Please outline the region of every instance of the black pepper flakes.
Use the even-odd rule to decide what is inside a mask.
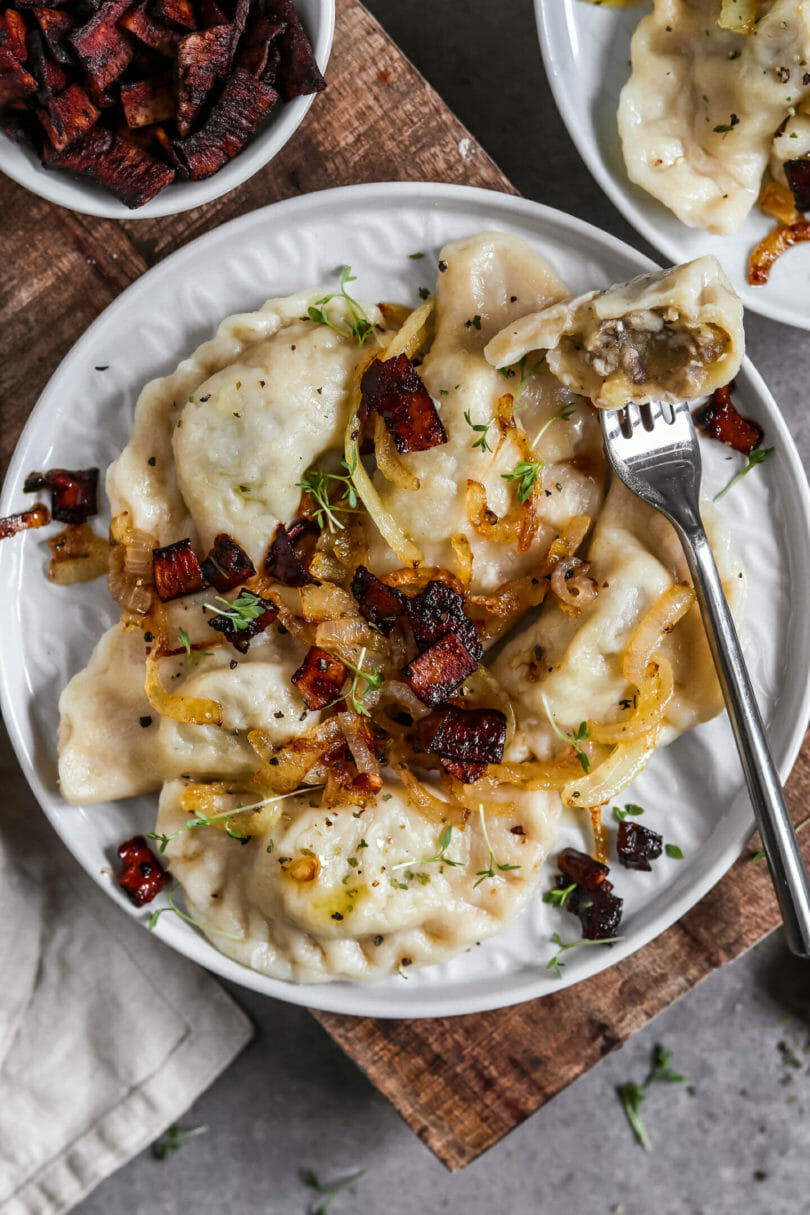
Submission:
[[[284,713],[281,711],[275,711],[274,714],[274,718],[278,719],[282,719],[284,717]]]
[[[439,260],[438,264],[438,268],[439,272],[444,273],[448,268],[448,263],[443,260]]]
[[[384,939],[383,935],[377,934],[373,940],[373,945],[378,946],[382,944]]]
[[[342,921],[344,918],[343,914],[339,912],[334,912],[331,916],[332,919],[338,921]]]
[[[147,643],[151,643],[153,640],[153,634],[148,631],[144,633],[144,641]]]
[[[152,725],[153,720],[152,716],[148,715],[139,717],[139,723],[142,728],[147,728]]]
[[[238,667],[238,663],[237,660],[232,659],[229,663],[229,667],[232,671]]]

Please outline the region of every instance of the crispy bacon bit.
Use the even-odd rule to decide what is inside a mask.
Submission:
[[[64,10],[44,7],[33,8],[33,13],[50,52],[56,61],[66,66],[71,65],[74,61],[67,42],[76,25],[76,18]]]
[[[591,891],[604,882],[609,872],[608,866],[597,861],[587,854],[572,848],[567,848],[558,855],[557,860],[558,867],[566,878],[576,883],[585,889]]]
[[[178,47],[176,69],[177,91],[177,125],[180,136],[188,136],[199,113],[216,81],[226,76],[232,62],[234,51],[234,31],[231,25],[223,24],[183,37]]]
[[[436,754],[447,759],[478,765],[501,762],[506,738],[506,717],[501,711],[489,709],[468,710],[447,704],[421,721],[417,732],[419,744],[429,753]]]
[[[148,4],[144,2],[131,9],[120,18],[119,24],[145,44],[163,55],[171,58],[175,57],[181,36],[180,32],[152,19],[148,9]]]
[[[37,80],[22,66],[9,49],[0,46],[0,107],[21,101],[27,96],[37,91]]]
[[[442,758],[440,762],[443,769],[450,775],[464,784],[472,784],[481,778],[486,773],[486,764],[467,763],[451,759]]]
[[[191,180],[201,180],[217,172],[225,162],[237,154],[269,113],[278,99],[278,94],[272,86],[256,79],[242,68],[237,68],[226,83],[220,98],[213,107],[207,120],[199,130],[185,139],[175,141],[174,149]]]
[[[165,164],[127,140],[119,137],[109,130],[96,125],[81,139],[62,152],[50,151],[46,145],[43,156],[46,167],[60,167],[91,177],[106,187],[131,209],[145,204],[174,179],[175,172]]]
[[[381,416],[399,454],[424,451],[447,442],[447,436],[435,406],[412,362],[403,354],[385,361],[374,360],[364,373],[361,382],[361,408],[366,412],[374,410]]]
[[[255,573],[255,567],[244,549],[226,533],[219,533],[215,538],[210,552],[201,564],[202,575],[206,583],[212,585],[221,593],[231,589],[244,582]]]
[[[39,85],[37,92],[37,100],[44,101],[60,93],[67,87],[67,76],[62,66],[53,59],[46,49],[43,38],[38,31],[32,31],[29,35],[28,41],[29,59],[29,69]]]
[[[190,539],[187,538],[167,546],[153,549],[153,576],[155,588],[159,598],[164,602],[202,590],[205,586],[199,563],[192,547]]]
[[[58,96],[47,101],[47,110],[39,109],[37,113],[51,143],[57,150],[61,151],[79,138],[94,125],[99,116],[99,111],[79,85],[73,84]]]
[[[617,841],[617,852],[620,863],[626,868],[647,871],[651,869],[650,861],[657,859],[663,851],[663,837],[654,831],[638,824],[625,820],[619,825]]]
[[[198,7],[201,18],[201,26],[208,28],[213,26],[227,23],[227,16],[216,0],[202,0]]]
[[[431,580],[423,590],[407,602],[408,617],[418,646],[423,650],[451,631],[457,634],[477,663],[483,655],[483,646],[473,621],[465,615],[463,598],[457,591],[442,580]]]
[[[193,30],[197,27],[192,6],[189,0],[153,0],[152,8],[157,18],[171,25],[176,25],[186,29]]]
[[[357,601],[361,615],[385,635],[389,635],[398,617],[407,614],[409,603],[408,598],[402,592],[387,586],[364,566],[360,565],[355,572],[349,588]]]
[[[25,493],[36,492],[47,487],[51,494],[51,513],[54,520],[66,523],[82,523],[92,516],[98,513],[97,500],[98,468],[82,470],[71,470],[56,468],[43,473],[33,472],[26,477],[23,489]]]
[[[51,518],[47,507],[41,503],[37,503],[30,509],[0,519],[0,540],[10,537],[23,530],[39,528],[49,523]]]
[[[794,199],[797,210],[803,212],[810,210],[810,157],[807,156],[787,161],[784,166],[785,175]]]
[[[344,664],[323,649],[313,645],[308,652],[304,661],[291,677],[291,682],[297,686],[309,710],[316,711],[324,708],[336,701],[347,676],[348,671]]]
[[[171,874],[164,870],[160,862],[150,849],[144,837],[137,835],[119,845],[117,853],[122,863],[122,868],[119,883],[136,907],[141,907],[150,902],[171,880]]]
[[[286,23],[286,31],[283,35],[281,43],[281,61],[278,75],[281,93],[285,100],[290,100],[295,97],[320,92],[326,87],[326,83],[317,65],[312,47],[306,34],[291,0],[277,0],[274,13]]]
[[[281,56],[281,38],[287,28],[287,22],[276,12],[268,11],[263,8],[254,7],[239,47],[237,65],[270,84],[275,84],[275,78]]]
[[[623,909],[623,899],[613,893],[613,887],[611,881],[603,880],[600,885],[592,889],[587,889],[579,885],[569,894],[565,904],[566,909],[580,919],[583,938],[589,940],[602,940],[615,936],[620,925]],[[566,882],[564,878],[558,880],[558,886],[564,886]]]
[[[762,440],[764,432],[758,424],[741,416],[737,411],[731,399],[731,384],[715,389],[708,403],[694,411],[694,421],[707,437],[720,441],[737,451],[747,455],[757,447]]]
[[[121,102],[127,125],[131,128],[153,125],[175,117],[175,102],[173,78],[170,72],[144,80],[121,86],[120,93]]]
[[[26,27],[22,15],[13,9],[8,9],[0,17],[0,46],[6,49],[20,62],[24,62],[27,58],[26,35]]]
[[[88,22],[70,35],[70,41],[81,61],[87,75],[98,95],[102,94],[125,70],[133,56],[133,47],[126,35],[119,30],[116,23],[130,5],[131,0],[104,0]]]
[[[461,638],[454,632],[448,632],[405,667],[404,672],[407,681],[414,692],[429,708],[437,708],[478,666],[477,660],[473,658]]]
[[[305,534],[310,528],[297,526],[298,522],[305,524],[309,521],[296,521],[288,532],[284,524],[279,524],[265,559],[265,572],[283,585],[290,587],[301,587],[307,585],[321,585],[306,570],[296,554],[291,537],[293,533],[297,537]]]
[[[771,269],[780,256],[795,244],[810,240],[810,222],[803,221],[788,225],[781,225],[772,230],[753,250],[749,256],[747,278],[750,285],[764,285],[768,281]]]
[[[257,596],[257,601],[266,609],[253,620],[239,622],[238,626],[230,616],[224,615],[217,615],[208,620],[209,627],[223,634],[236,650],[243,654],[248,651],[250,640],[257,635],[265,631],[278,615],[278,608],[272,601],[266,600]]]

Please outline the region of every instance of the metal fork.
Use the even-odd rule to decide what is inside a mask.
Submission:
[[[683,402],[676,404],[629,405],[623,410],[599,410],[604,440],[613,470],[632,492],[659,511],[674,525],[684,550],[725,701],[791,951],[799,956],[810,957],[810,884],[780,786],[731,614],[698,508],[702,458],[688,405]]]

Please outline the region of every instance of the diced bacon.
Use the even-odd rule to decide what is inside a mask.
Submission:
[[[131,128],[153,125],[174,117],[175,111],[175,101],[173,77],[171,73],[164,74],[130,84],[122,85],[120,91],[121,102],[127,125]]]
[[[7,9],[0,17],[0,47],[6,49],[21,63],[27,59],[26,31],[25,22],[21,14],[13,9]]]
[[[407,681],[418,698],[430,708],[436,708],[475,670],[478,664],[457,634],[449,632],[413,660],[404,670]]]
[[[51,513],[54,520],[67,523],[82,523],[98,512],[97,502],[98,468],[82,470],[71,470],[56,468],[43,473],[34,471],[26,477],[23,488],[25,493],[36,492],[47,487],[51,494]]]
[[[0,115],[0,128],[7,137],[16,143],[33,148],[38,151],[40,144],[39,131],[29,111],[7,111]]]
[[[364,372],[361,382],[361,407],[366,411],[376,411],[382,418],[393,439],[395,447],[400,454],[427,450],[447,442],[447,436],[433,401],[412,362],[403,354],[384,361],[375,359]]]
[[[208,28],[218,25],[227,24],[228,20],[227,15],[215,0],[202,0],[198,7],[201,18],[201,26]]]
[[[763,430],[757,423],[742,417],[737,411],[731,399],[731,385],[726,385],[715,390],[708,403],[694,411],[694,422],[707,437],[717,440],[746,455],[750,454],[759,444],[763,437]]]
[[[486,764],[481,764],[464,762],[446,758],[442,758],[440,762],[443,769],[450,775],[465,784],[472,784],[481,778],[486,773]]]
[[[174,58],[182,36],[180,32],[154,20],[149,13],[147,3],[145,1],[126,12],[119,20],[118,24],[148,46],[169,58]]]
[[[562,873],[570,880],[590,891],[605,881],[609,872],[609,867],[597,861],[587,854],[572,848],[567,848],[557,856],[557,864]]]
[[[189,0],[154,0],[152,7],[155,15],[158,19],[170,25],[175,25],[185,29],[192,30],[196,29],[196,22],[192,5]]]
[[[105,186],[130,208],[139,207],[154,197],[174,179],[175,171],[143,149],[96,124],[85,136],[60,153],[45,146],[43,157],[46,167],[61,167],[92,178]]]
[[[38,101],[44,101],[63,92],[67,86],[67,76],[65,70],[49,53],[39,31],[31,31],[28,39],[29,57],[28,66],[38,85],[37,96]]]
[[[70,35],[70,42],[76,51],[88,77],[99,94],[121,75],[132,59],[133,47],[126,35],[119,30],[116,23],[129,6],[132,0],[104,0],[91,19]]]
[[[587,889],[579,885],[567,896],[565,908],[580,919],[583,938],[589,940],[603,940],[615,936],[620,925],[623,911],[623,899],[613,893],[613,887],[610,881],[606,880],[593,889]],[[558,879],[558,886],[566,885],[566,879]]]
[[[153,900],[156,896],[171,880],[171,875],[166,871],[148,846],[145,837],[137,835],[119,845],[117,852],[122,864],[122,869],[119,879],[119,884],[136,907],[141,907]]]
[[[212,585],[221,593],[231,589],[244,582],[255,573],[255,567],[244,549],[226,533],[219,533],[215,538],[210,552],[201,564],[202,574],[207,584]]]
[[[492,709],[478,709],[468,710],[450,705],[445,705],[421,721],[418,728],[419,744],[429,753],[436,754],[444,758],[478,765],[501,762],[506,738],[506,717],[501,711]]]
[[[153,549],[153,576],[155,589],[161,601],[166,602],[204,589],[204,582],[199,563],[192,547],[190,539],[187,538],[167,546]]]
[[[257,635],[265,631],[275,620],[278,615],[278,607],[271,601],[255,596],[257,603],[262,605],[266,609],[252,620],[240,622],[238,626],[231,617],[223,614],[215,616],[208,620],[209,627],[223,634],[236,650],[243,654],[248,651],[250,640]]]
[[[277,0],[273,13],[285,22],[287,27],[281,38],[281,55],[278,73],[280,92],[286,101],[295,97],[319,92],[326,88],[326,83],[318,67],[311,44],[291,0]]]
[[[335,702],[339,697],[348,672],[344,664],[323,649],[316,646],[310,648],[303,663],[291,677],[291,682],[297,687],[310,711],[320,710]]]
[[[275,12],[269,11],[262,7],[254,7],[239,45],[237,65],[268,83],[274,83],[281,55],[281,44],[282,36],[287,28],[287,22]]]
[[[241,150],[247,141],[268,115],[278,99],[275,88],[256,79],[242,68],[237,68],[227,82],[219,100],[215,103],[207,120],[199,130],[185,139],[175,141],[174,148],[190,179],[197,181],[212,175]]]
[[[177,93],[177,125],[180,136],[187,136],[216,81],[226,76],[232,63],[234,51],[234,30],[232,25],[223,24],[184,36],[178,45],[176,71]]]
[[[306,570],[296,554],[290,535],[284,524],[279,524],[265,559],[264,571],[284,586],[298,587],[320,584]],[[297,528],[296,535],[305,534]],[[291,531],[296,527],[294,523],[291,527]]]
[[[797,210],[803,212],[810,210],[810,157],[806,156],[787,161],[784,166],[786,178],[794,199]]]
[[[0,108],[20,101],[37,90],[37,81],[20,63],[6,47],[0,47]]]
[[[474,659],[479,662],[483,654],[483,646],[474,624],[465,614],[463,597],[444,581],[431,580],[422,592],[407,601],[408,616],[418,647],[424,649],[452,630],[459,636]]]
[[[47,108],[38,110],[38,116],[53,147],[61,151],[79,138],[94,125],[99,116],[99,111],[78,84],[71,84],[62,94],[47,101]]]
[[[69,35],[75,30],[76,20],[71,14],[64,10],[45,7],[37,7],[32,10],[43,37],[54,59],[66,66],[73,63],[73,58],[67,44]]]
[[[385,635],[389,635],[397,619],[408,612],[408,598],[402,592],[387,586],[364,566],[359,565],[353,577],[350,588],[357,602],[362,616]]]
[[[40,502],[29,509],[0,519],[0,540],[10,537],[23,530],[39,528],[50,522],[50,514],[46,506]]]
[[[661,855],[663,848],[663,837],[658,833],[639,824],[624,820],[619,826],[617,840],[617,853],[619,861],[625,868],[647,871],[651,869],[651,861],[656,859]]]

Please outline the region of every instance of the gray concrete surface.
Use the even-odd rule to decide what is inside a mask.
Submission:
[[[317,1206],[300,1173],[309,1168],[330,1182],[363,1168],[369,1174],[355,1189],[334,1199],[329,1215],[431,1215],[524,1215],[559,1211],[627,1215],[803,1215],[810,1211],[810,968],[793,960],[776,934],[742,959],[718,972],[458,1176],[449,1175],[305,1012],[233,988],[233,994],[257,1023],[257,1040],[188,1113],[183,1125],[206,1124],[210,1130],[159,1164],[146,1152],[97,1189],[77,1210],[75,1215],[272,1215],[301,1215]],[[607,201],[582,165],[560,122],[544,79],[529,0],[366,0],[370,8],[525,195],[581,216],[652,254]],[[810,456],[810,423],[802,408],[810,372],[809,335],[749,316],[747,321],[748,349],[786,413],[806,459]],[[652,1149],[645,1153],[635,1141],[615,1095],[615,1085],[644,1078],[656,1042],[672,1050],[674,1064],[692,1084],[654,1086],[643,1107]]]

